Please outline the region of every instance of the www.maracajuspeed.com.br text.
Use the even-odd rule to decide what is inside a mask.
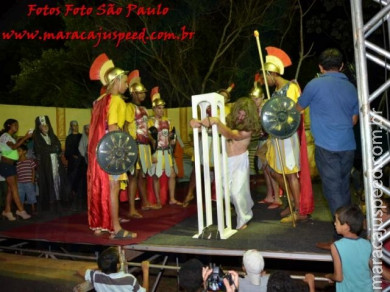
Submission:
[[[150,41],[164,40],[162,41],[175,40],[181,41],[194,39],[195,32],[189,31],[186,30],[186,26],[181,26],[181,33],[177,33],[162,31],[147,32],[146,27],[139,31],[129,31],[125,32],[119,31],[113,31],[111,32],[105,31],[101,28],[97,31],[67,31],[49,32],[37,30],[29,31],[25,30],[19,31],[11,30],[7,32],[1,32],[1,39],[6,40],[37,40],[41,41],[56,40],[77,40],[88,41],[95,40],[93,47],[97,47],[103,41],[114,41],[117,48],[121,43],[123,41],[140,41],[145,44]]]

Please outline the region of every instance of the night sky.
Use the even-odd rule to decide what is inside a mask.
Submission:
[[[313,49],[310,56],[301,68],[299,80],[303,85],[316,75],[316,56],[319,52],[328,47],[337,47],[341,49],[346,57],[346,62],[354,63],[352,36],[352,31],[348,1],[335,1],[317,1],[304,20],[304,37],[306,51],[313,43]],[[62,49],[69,50],[62,41],[50,41],[44,42],[20,40],[16,41],[4,40],[2,35],[0,42],[1,53],[0,60],[1,69],[0,74],[0,93],[6,103],[17,101],[23,104],[30,101],[23,101],[23,94],[12,92],[15,82],[11,77],[20,73],[20,61],[24,59],[31,60],[37,60],[46,49]],[[25,29],[31,31],[38,28],[47,31],[65,30],[62,16],[35,16],[27,17],[28,4],[36,4],[42,7],[46,4],[52,7],[58,6],[59,1],[43,0],[20,0],[13,2],[3,2],[0,14],[0,33],[8,32],[12,30],[21,31]],[[253,37],[249,35],[253,30],[249,29],[237,40],[237,44],[246,40],[251,47],[252,60],[246,59],[235,64],[234,56],[241,54],[239,46],[229,49],[231,55],[226,55],[226,64],[220,67],[225,68],[239,66],[243,66],[247,68],[254,66],[258,67],[259,61]],[[286,70],[287,78],[292,78],[299,55],[299,44],[297,40],[299,27],[296,22],[285,37],[282,47],[289,53],[295,65]],[[251,82],[248,78],[252,79],[255,69],[235,72],[234,79],[247,78],[244,85],[240,80],[236,89],[239,94],[244,94]],[[276,47],[283,32],[277,34],[271,30],[263,30],[264,23],[252,27],[256,29],[262,29],[261,34],[265,36],[265,45],[272,42]],[[182,9],[174,12],[180,15],[192,14],[192,11],[179,1],[170,1],[154,1],[154,3],[162,3],[173,9]],[[210,76],[210,82],[215,83],[214,89],[227,87],[220,81],[227,77],[217,75]],[[189,57],[190,62],[197,63],[193,66],[197,71],[202,69],[210,64],[200,58],[196,59]],[[285,0],[278,0],[274,2],[275,7],[273,13],[286,15],[292,12],[280,10]],[[95,0],[96,1],[72,1],[79,6],[83,4],[90,6],[94,3],[110,3],[112,2]],[[198,32],[195,36],[197,44],[201,49],[200,42],[210,42]],[[137,52],[132,58],[136,66],[145,65]],[[101,53],[103,46],[90,51],[91,58]],[[160,17],[161,26],[168,27],[168,18]],[[211,22],[216,21],[214,11],[210,10],[210,17],[205,18]],[[143,79],[151,83],[157,82],[147,74]],[[218,3],[218,1],[199,1],[204,5]],[[304,8],[313,1],[301,0]],[[168,93],[172,90],[167,86],[162,86],[162,90]],[[196,93],[199,82],[191,85]],[[218,35],[219,31],[215,31],[205,36]],[[162,58],[166,57],[169,51],[162,51]],[[135,52],[129,47],[130,51],[125,51],[126,54]],[[80,20],[88,22],[89,18],[85,17]],[[139,3],[139,1],[128,1],[128,3]],[[192,23],[186,23],[189,28]],[[275,33],[275,41],[272,40]],[[208,50],[202,53],[207,54]],[[293,15],[297,19],[297,14]],[[91,17],[91,22],[95,21]],[[145,68],[140,68],[145,72]]]

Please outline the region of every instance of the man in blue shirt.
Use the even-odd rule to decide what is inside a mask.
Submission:
[[[320,54],[319,59],[319,66],[321,74],[319,77],[312,80],[307,84],[302,94],[298,100],[297,109],[301,111],[310,105],[311,130],[314,138],[315,146],[315,158],[322,182],[323,193],[328,202],[329,207],[333,217],[337,208],[351,204],[350,185],[350,174],[353,164],[356,145],[353,129],[358,120],[358,102],[357,91],[355,87],[348,79],[346,75],[340,72],[343,68],[343,57],[340,51],[331,47]]]

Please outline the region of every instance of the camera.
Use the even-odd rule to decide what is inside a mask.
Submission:
[[[226,288],[223,282],[223,279],[228,279],[230,285],[234,284],[232,278],[230,274],[224,274],[221,268],[215,265],[216,264],[213,265],[212,266],[212,272],[209,277],[207,281],[208,290],[211,291],[226,291]]]

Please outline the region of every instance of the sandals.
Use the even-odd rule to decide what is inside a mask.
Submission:
[[[179,205],[180,206],[184,204],[178,201],[175,201],[171,202],[170,200],[169,205]]]
[[[97,230],[94,230],[94,234],[95,236],[99,236],[103,235],[103,231],[99,229],[95,229]]]
[[[260,204],[272,204],[275,202],[271,201],[268,201],[264,199],[257,202]]]
[[[143,218],[143,217],[140,213],[136,212],[134,213],[130,213],[126,216],[137,219]]]
[[[275,202],[271,204],[270,204],[267,209],[275,209],[279,208],[284,204]]]
[[[182,205],[185,209],[195,197],[193,196],[188,197],[190,198],[186,198],[182,204]]]
[[[110,239],[133,239],[137,237],[137,233],[135,233],[122,229],[121,229],[116,233],[111,235]]]
[[[130,219],[124,218],[119,218],[119,222],[122,223],[126,223],[130,222]]]
[[[280,214],[281,217],[283,218],[289,216],[291,212],[290,213],[290,209],[288,205]]]
[[[160,205],[146,205],[148,206],[143,206],[142,205],[141,210],[145,211],[150,210],[157,210],[162,208],[162,206]]]
[[[295,213],[289,215],[285,217],[280,220],[281,223],[291,223],[293,220],[293,216],[295,222],[304,222],[309,220],[310,219],[310,215],[302,215],[296,212],[293,212]]]

